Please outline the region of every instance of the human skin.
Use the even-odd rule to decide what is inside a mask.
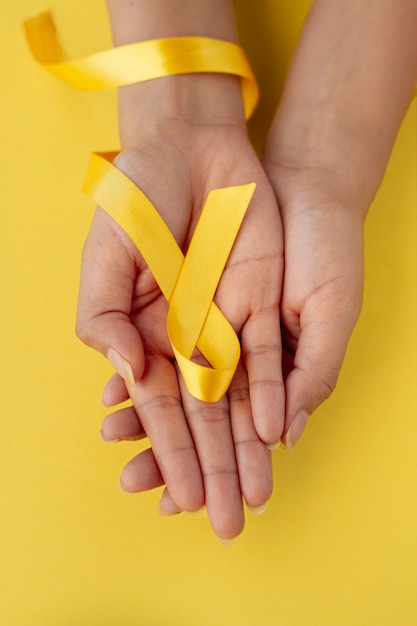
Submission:
[[[276,194],[284,226],[285,268],[281,310],[283,337],[286,404],[284,439],[289,449],[297,442],[307,424],[308,416],[334,389],[351,333],[360,312],[363,280],[363,226],[365,217],[383,177],[395,137],[417,82],[417,4],[412,0],[381,0],[341,2],[334,0],[315,0],[296,50],[283,93],[267,142],[263,163]],[[103,437],[108,440],[145,436],[140,421],[134,412],[123,410],[107,417],[103,424]],[[161,484],[151,450],[143,461],[148,489]],[[115,377],[105,390],[105,399],[109,405],[123,396],[123,383]],[[179,510],[166,490],[163,495],[164,510],[174,513]]]
[[[115,163],[152,201],[185,253],[209,190],[256,181],[257,186],[214,297],[216,302],[239,336],[242,350],[241,362],[226,397],[216,403],[201,403],[188,393],[176,366],[166,331],[167,304],[141,256],[129,238],[105,212],[98,207],[84,248],[77,320],[78,337],[107,356],[123,379],[122,397],[126,397],[125,389],[152,445],[152,452],[136,456],[123,470],[120,484],[125,491],[137,492],[148,488],[147,475],[156,476],[158,484],[166,483],[168,507],[194,512],[205,505],[215,535],[227,540],[241,533],[245,521],[242,499],[251,508],[263,506],[272,493],[271,447],[280,439],[284,426],[285,401],[281,365],[281,343],[279,321],[279,301],[282,285],[283,257],[281,221],[274,193],[266,175],[249,142],[246,131],[239,80],[235,76],[209,74],[168,77],[119,89],[119,122],[122,150]],[[109,0],[115,45],[157,37],[200,35],[235,41],[233,13],[229,2],[156,2]],[[121,400],[118,378],[107,391],[108,404]],[[143,470],[148,461],[153,467]]]
[[[290,446],[298,440],[306,424],[306,419],[334,389],[351,333],[360,312],[363,276],[363,225],[374,196],[382,181],[395,138],[417,83],[417,3],[413,0],[357,0],[346,2],[334,0],[317,0],[313,4],[298,45],[267,143],[263,164],[276,193],[284,226],[285,268],[281,313],[284,345],[290,348],[290,357],[287,361],[285,437]]]

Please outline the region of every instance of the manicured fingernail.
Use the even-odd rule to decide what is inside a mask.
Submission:
[[[279,439],[278,441],[272,444],[267,444],[266,447],[271,451],[275,450],[279,448],[281,444],[281,440]]]
[[[267,508],[268,503],[266,503],[262,505],[257,507],[253,507],[247,504],[246,505],[247,508],[250,513],[254,515],[258,516],[264,513]]]
[[[290,426],[287,432],[285,437],[287,450],[292,449],[300,438],[307,424],[309,418],[309,414],[303,410],[298,413],[295,417]]]
[[[134,378],[132,366],[130,364],[119,352],[112,348],[110,348],[107,355],[108,359],[112,365],[121,377],[127,382],[132,385],[135,385],[136,383]]]
[[[219,543],[225,547],[229,547],[235,544],[237,539],[237,538],[232,539],[228,539],[222,538],[216,535],[216,537]]]
[[[193,519],[199,519],[205,516],[206,513],[206,509],[204,505],[201,508],[195,511],[184,511],[185,515]]]

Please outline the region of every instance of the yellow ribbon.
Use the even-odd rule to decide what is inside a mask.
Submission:
[[[232,327],[213,301],[214,294],[236,236],[256,186],[254,183],[214,190],[209,193],[185,257],[168,228],[151,202],[133,182],[109,162],[114,156],[114,152],[100,155],[92,154],[83,190],[120,225],[140,251],[169,304],[167,323],[168,335],[178,364],[190,394],[203,401],[212,402],[219,400],[228,389],[240,358],[240,343]],[[206,367],[190,360],[196,345],[213,368]]]
[[[240,357],[240,344],[233,328],[212,300],[228,257],[256,185],[252,183],[210,191],[185,257],[171,233],[152,203],[132,181],[110,163],[117,153],[92,154],[83,190],[121,226],[140,251],[169,304],[167,329],[172,348],[187,387],[191,394],[202,401],[211,402],[219,400],[228,389]],[[244,52],[240,47],[229,42],[203,37],[186,37],[152,40],[119,47],[78,60],[63,62],[54,24],[50,13],[45,13],[24,23],[27,39],[34,56],[46,69],[75,87],[82,89],[99,89],[131,84],[170,75],[197,72],[211,72],[233,74],[241,78],[241,87],[246,117],[250,116],[258,101],[258,87]],[[212,367],[203,366],[190,359],[196,346]]]
[[[56,30],[51,14],[47,12],[24,22],[26,36],[33,55],[46,69],[76,88],[90,90],[117,87],[150,80],[170,75],[203,72],[211,72],[238,75],[241,79],[241,86],[246,118],[250,117],[258,101],[259,92],[255,77],[245,54],[241,47],[230,42],[204,37],[184,37],[160,39],[134,43],[103,51],[81,59],[63,62],[62,52],[57,39]]]

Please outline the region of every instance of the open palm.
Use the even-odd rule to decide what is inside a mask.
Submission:
[[[284,395],[281,370],[281,342],[279,328],[279,305],[283,267],[281,223],[273,192],[244,132],[233,126],[194,127],[181,123],[175,128],[164,129],[118,157],[115,164],[148,196],[167,224],[182,250],[186,251],[208,193],[211,189],[256,182],[257,187],[216,292],[215,301],[240,337],[242,352],[241,363],[226,397],[216,403],[203,403],[192,397],[186,389],[174,361],[166,330],[167,304],[144,261],[130,240],[103,210],[97,210],[84,252],[78,319],[78,334],[84,341],[108,355],[110,346],[129,363],[135,383],[127,377],[126,387],[133,404],[132,410],[122,409],[108,418],[105,425],[107,439],[131,438],[140,433],[141,423],[153,448],[137,456],[124,468],[121,481],[127,491],[138,491],[167,483],[162,502],[165,510],[196,510],[205,504],[215,533],[228,539],[240,533],[244,523],[242,496],[250,507],[260,507],[270,496],[272,485],[270,454],[266,446],[279,440],[284,426]],[[125,384],[116,376],[106,389],[107,404],[114,404],[125,398]]]

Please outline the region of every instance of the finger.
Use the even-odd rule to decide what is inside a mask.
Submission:
[[[231,428],[227,398],[215,403],[204,403],[191,396],[187,390],[181,376],[179,375],[180,387],[184,409],[196,448],[204,482],[205,502],[209,520],[215,534],[219,537],[225,539],[231,539],[240,534],[244,526],[244,517],[240,485]]]
[[[151,447],[136,456],[124,467],[120,480],[120,486],[123,491],[130,493],[144,492],[162,486],[164,481],[154,456]]]
[[[233,437],[242,495],[248,507],[252,511],[264,506],[272,494],[273,483],[271,454],[264,443],[259,437],[253,423],[247,376],[244,367],[240,364],[228,393]]]
[[[129,406],[121,409],[105,417],[102,424],[101,433],[102,439],[107,442],[115,442],[127,440],[139,440],[145,438],[146,434],[133,406]]]
[[[158,507],[158,512],[164,517],[168,517],[182,512],[182,510],[175,502],[171,496],[167,488],[166,487],[163,491]]]
[[[285,414],[285,391],[282,376],[282,353],[278,307],[274,306],[260,311],[251,315],[242,329],[241,340],[243,356],[248,375],[250,398],[254,425],[259,436],[265,443],[273,446],[278,443],[283,433]]]
[[[115,406],[129,399],[129,396],[124,379],[116,372],[109,380],[104,387],[101,400],[103,405],[109,407]]]
[[[143,377],[135,386],[128,386],[129,393],[140,420],[151,442],[154,455],[159,468],[169,491],[177,506],[186,511],[196,511],[204,505],[204,488],[198,459],[193,440],[188,427],[183,411],[176,373],[172,364],[165,358],[159,355],[150,355],[147,361],[147,367]]]
[[[350,336],[357,318],[356,314],[349,310],[349,307],[343,308],[330,298],[323,306],[309,302],[300,317],[300,323],[301,329],[294,358],[294,367],[286,379],[286,407],[285,444],[287,448],[292,448],[301,436],[307,424],[309,416],[317,407],[329,397],[336,385]]]
[[[126,466],[121,478],[121,485],[125,491],[133,492],[149,490],[161,486],[163,479],[154,457],[152,449],[150,448],[136,457]],[[109,442],[128,440],[137,440],[147,437],[133,406],[121,409],[109,415],[104,419],[101,432],[103,440]],[[170,516],[182,512],[181,508],[177,506],[166,487],[162,494],[158,510],[162,516]]]
[[[134,246],[128,237],[104,211],[97,208],[89,235],[84,246],[81,273],[76,329],[78,337],[86,344],[102,353],[109,359],[116,370],[126,381],[133,383],[141,378],[144,366],[144,353],[142,343],[138,332],[131,322],[129,317],[137,271]]]

